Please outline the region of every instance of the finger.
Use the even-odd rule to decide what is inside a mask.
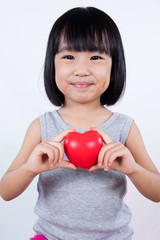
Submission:
[[[108,135],[104,133],[101,129],[97,128],[90,128],[90,129],[99,133],[100,134],[102,138],[106,145],[107,144],[113,142]]]
[[[54,154],[55,154],[54,159],[54,164],[56,164],[59,160],[60,156],[59,158],[60,154],[59,148],[58,148],[55,146],[53,146]]]
[[[50,141],[46,141],[44,142],[48,144],[52,147],[56,147],[58,150],[58,161],[61,162],[63,160],[64,156],[64,148],[63,144],[52,140]]]
[[[104,164],[104,157],[107,151],[110,151],[108,150],[112,148],[118,143],[114,142],[110,142],[112,143],[105,145],[100,149],[97,161],[98,161],[98,165],[101,166]]]
[[[114,161],[118,159],[122,159],[127,156],[127,152],[125,147],[121,147],[123,148],[118,149],[114,152],[112,153],[109,159],[110,165],[112,165]]]
[[[76,166],[69,161],[67,160],[63,160],[59,166],[59,168],[69,168],[73,170],[76,170],[78,168]]]
[[[51,169],[52,168],[55,166],[56,160],[55,162],[56,156],[55,155],[55,151],[52,150],[54,149],[51,149],[49,150],[47,156],[48,154],[48,161],[50,165]]]
[[[93,171],[103,168],[98,165],[100,164],[97,164],[88,169],[89,172],[93,172]]]
[[[112,148],[107,152],[105,153],[104,160],[104,170],[108,170],[108,168],[110,168],[115,160],[122,155],[123,147],[121,145],[117,145],[117,146]]]
[[[59,161],[60,157],[60,150],[58,145],[55,141],[55,145],[53,142],[49,141],[44,141],[43,144],[44,145],[48,147],[54,152],[54,156],[53,163],[55,164]]]
[[[53,141],[62,142],[66,135],[67,136],[69,133],[74,132],[77,130],[73,128],[74,129],[70,128],[72,129],[68,129],[56,136],[53,140]]]
[[[42,143],[39,148],[39,153],[42,157],[43,161],[46,161],[47,163],[47,160],[51,168],[54,166],[55,153],[54,152],[52,148],[46,144]]]

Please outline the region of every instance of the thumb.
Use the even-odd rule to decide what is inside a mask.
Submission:
[[[63,140],[69,133],[77,131],[73,128],[74,129],[70,128],[72,129],[68,129],[62,132],[53,139],[53,140],[58,142],[62,142]]]
[[[69,161],[67,160],[63,160],[60,165],[59,168],[67,168],[75,170],[77,169],[77,167]]]
[[[101,130],[102,129],[96,128],[89,128],[92,130],[98,132],[101,136],[105,144],[108,144],[113,142],[108,135]]]

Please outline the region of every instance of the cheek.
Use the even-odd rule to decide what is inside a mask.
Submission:
[[[105,91],[108,87],[110,83],[110,71],[106,71],[103,73],[103,77],[100,79],[102,80],[101,83],[102,90],[104,90]]]
[[[62,70],[57,66],[55,64],[55,79],[58,89],[62,84],[63,86],[63,81],[62,81],[64,78],[64,71],[60,71]]]
[[[56,74],[55,77],[55,81],[57,86],[60,91],[63,91],[64,87],[64,82],[62,80],[61,76],[60,76]]]
[[[57,68],[55,72],[55,80],[57,87],[61,92],[62,93],[65,95],[66,91],[68,88],[68,84],[67,84],[65,71],[62,71],[61,68]]]
[[[63,77],[62,77],[60,72],[58,68],[55,68],[55,81],[57,86],[60,91],[63,89],[61,89],[63,85],[63,80],[62,82]]]
[[[58,59],[55,58],[55,81],[58,89],[63,93],[64,86],[62,85],[64,85],[64,81],[62,80],[66,79],[64,77],[64,74],[65,76],[64,71],[60,70],[62,69],[62,67]]]
[[[102,84],[102,89],[101,87],[103,93],[104,92],[106,91],[108,87],[110,82],[108,78],[106,78]]]
[[[68,77],[68,69],[62,64],[55,64],[55,78],[57,82],[63,82],[63,79],[65,81]]]

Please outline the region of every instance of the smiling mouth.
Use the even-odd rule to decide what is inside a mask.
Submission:
[[[72,83],[71,85],[77,88],[86,88],[91,86],[92,85],[94,84],[90,83]]]

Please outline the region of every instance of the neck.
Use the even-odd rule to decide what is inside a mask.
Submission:
[[[62,106],[63,111],[67,112],[68,114],[75,115],[75,113],[77,117],[83,118],[84,116],[86,117],[87,115],[91,115],[95,113],[104,108],[101,104],[100,101],[97,101],[88,103],[80,104],[82,103],[78,103],[72,102],[71,104],[68,100],[68,103],[67,101],[63,107]]]
[[[91,127],[95,127],[99,126],[105,122],[112,114],[113,113],[100,104],[100,101],[95,101],[93,105],[93,101],[90,103],[79,103],[79,104],[74,102],[70,103],[68,100],[67,102],[63,107],[58,110],[58,112],[62,118],[68,125],[73,127],[76,128],[84,129],[88,129]]]

